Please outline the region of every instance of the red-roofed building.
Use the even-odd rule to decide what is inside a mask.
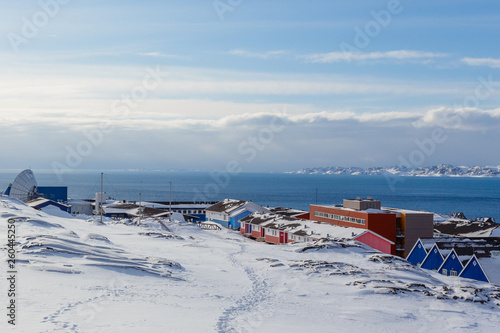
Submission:
[[[344,199],[343,205],[310,205],[309,219],[336,225],[370,230],[396,244],[390,253],[405,257],[410,251],[418,238],[428,237],[432,237],[433,233],[433,215],[427,212],[413,211],[390,208],[383,208],[380,201],[371,199]]]

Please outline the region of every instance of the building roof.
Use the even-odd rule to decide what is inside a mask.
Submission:
[[[124,204],[119,204],[104,206],[103,209],[104,214],[125,214],[129,216],[133,216],[137,217],[141,215],[140,210],[141,206],[134,204],[126,203]],[[156,216],[164,216],[169,214],[169,212],[162,209],[147,207],[142,206],[142,215],[147,217]]]
[[[349,240],[366,232],[366,229],[338,226],[326,223],[302,219],[296,218],[289,216],[281,215],[270,213],[261,213],[257,212],[250,215],[241,220],[242,223],[247,223],[261,226],[261,227],[283,231],[299,236],[303,236],[317,239],[324,238]]]
[[[443,255],[448,255],[451,250],[454,249],[459,257],[468,258],[474,254],[478,258],[490,258],[495,253],[500,252],[500,238],[496,237],[470,238],[465,238],[455,237],[453,238],[422,238],[420,239],[424,247],[428,251],[435,243]]]
[[[241,207],[249,201],[238,200],[234,199],[225,199],[205,209],[208,211],[218,212],[229,213]]]
[[[31,207],[37,207],[47,203],[58,206],[62,206],[68,208],[70,208],[70,205],[65,204],[48,199],[44,198],[39,198],[31,200],[25,203]]]
[[[435,223],[434,228],[435,232],[441,234],[457,236],[466,237],[486,237],[491,236],[493,231],[500,226],[493,221],[484,220],[474,221],[455,218],[451,218],[447,220],[436,224]]]
[[[296,216],[301,215],[305,213],[309,213],[307,211],[290,208],[280,207],[276,207],[272,208],[268,208],[271,212],[277,214],[285,216]]]
[[[93,200],[77,199],[69,199],[67,202],[68,204],[73,205],[79,205],[83,204],[88,205],[92,205],[94,203]]]
[[[363,210],[358,210],[350,208],[346,208],[341,205],[312,205],[315,206],[329,208],[337,209],[350,212],[357,212],[373,214],[388,214],[392,213],[395,214],[395,212],[389,210],[383,209],[367,208],[369,209]]]
[[[430,215],[434,215],[434,213],[426,211],[420,210],[413,210],[396,208],[388,207],[382,207],[382,210],[384,210],[397,213],[414,214]]]
[[[491,283],[495,284],[500,285],[500,254],[496,254],[488,258],[478,258],[478,260],[483,270],[486,274]]]

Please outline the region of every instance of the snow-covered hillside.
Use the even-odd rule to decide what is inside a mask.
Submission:
[[[500,287],[441,275],[417,268],[398,258],[379,253],[354,242],[302,244],[275,246],[246,239],[237,232],[228,230],[203,230],[189,222],[164,222],[166,227],[151,219],[138,226],[130,221],[107,221],[101,224],[96,221],[56,217],[32,209],[19,202],[3,197],[0,201],[0,236],[6,245],[8,225],[16,224],[17,273],[16,326],[8,325],[6,315],[0,323],[0,331],[35,332],[404,332],[497,332],[500,325]],[[0,284],[3,308],[7,306],[7,247],[4,246]]]
[[[327,167],[307,168],[291,172],[288,173],[301,174],[326,174],[349,175],[375,175],[392,174],[398,176],[412,176],[431,177],[439,176],[462,177],[500,177],[500,166],[489,167],[485,166],[476,166],[472,167],[466,166],[456,166],[444,164],[439,164],[441,165],[426,167],[416,167],[416,168],[404,166],[378,167],[365,168],[355,167]]]

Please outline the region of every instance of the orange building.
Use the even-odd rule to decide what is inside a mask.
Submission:
[[[310,205],[310,210],[309,219],[341,226],[358,228],[370,230],[394,243],[391,253],[404,257],[408,254],[416,241],[420,237],[432,237],[433,229],[433,216],[431,213],[416,211],[403,210],[391,208],[381,208],[381,201],[370,199],[344,199],[343,205]]]

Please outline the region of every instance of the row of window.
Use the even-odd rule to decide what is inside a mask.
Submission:
[[[451,270],[450,271],[450,276],[457,276],[457,271]],[[442,268],[444,269],[442,269],[442,274],[444,275],[448,275],[447,273],[447,269]]]
[[[272,228],[269,232],[270,235],[274,236],[278,236],[278,231],[273,229]]]
[[[345,216],[320,212],[315,212],[314,216],[319,217],[321,217],[335,220],[340,221],[354,223],[358,224],[365,225],[365,219],[358,218]]]
[[[307,238],[306,237],[298,236],[291,234],[289,236],[290,241],[291,240],[302,242],[303,241],[307,241]]]
[[[171,211],[180,213],[185,214],[202,214],[205,212],[202,210],[184,210],[174,209]]]
[[[303,241],[307,241],[308,239],[307,237],[299,236],[297,236],[293,234],[289,234],[289,238],[290,240],[302,242]],[[278,237],[277,236],[279,235],[279,231],[274,229],[266,229],[266,233],[269,235]],[[251,230],[256,231],[260,231],[261,229],[261,227],[256,225],[250,225]],[[242,228],[245,228],[245,225],[242,224]]]

